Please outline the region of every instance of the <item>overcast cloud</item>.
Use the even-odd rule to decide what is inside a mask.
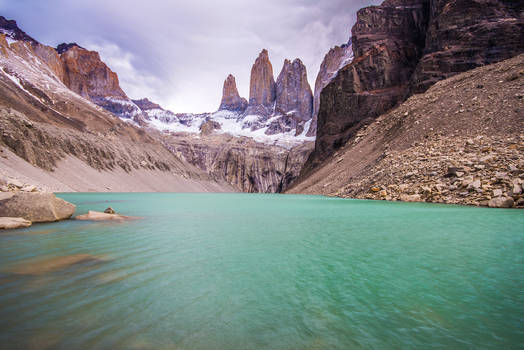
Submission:
[[[102,58],[119,76],[122,88],[132,98],[147,97],[176,112],[208,112],[216,110],[220,102],[223,81],[229,73],[235,75],[240,94],[248,99],[250,68],[263,47],[268,49],[276,78],[282,67],[284,58],[293,59],[299,57],[305,64],[308,71],[308,79],[312,88],[322,60],[329,48],[347,42],[358,8],[382,2],[381,0],[277,0],[254,1],[243,0],[203,0],[183,1],[150,0],[142,1],[105,0],[75,1],[71,0],[0,0],[0,14],[9,19],[15,19],[23,30],[44,44],[55,46],[62,42],[75,42],[88,49],[99,51]]]

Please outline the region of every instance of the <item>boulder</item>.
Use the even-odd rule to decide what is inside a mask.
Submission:
[[[493,198],[489,201],[488,206],[494,208],[512,208],[514,204],[514,202],[513,198],[509,197],[495,197],[497,198]]]
[[[407,194],[401,194],[400,196],[400,200],[406,202],[421,202],[422,200],[420,195],[418,194],[409,195]]]
[[[24,219],[25,218],[9,217],[0,217],[0,229],[10,229],[23,228],[31,226],[32,222]]]
[[[113,208],[109,207],[105,209],[104,212],[104,213],[109,214],[116,214],[115,210]]]
[[[76,206],[64,200],[58,198],[52,193],[22,192],[14,193],[0,193],[0,216],[5,217],[21,217],[32,222],[52,222],[70,218],[73,214]]]

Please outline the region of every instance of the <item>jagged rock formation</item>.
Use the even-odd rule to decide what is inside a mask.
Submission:
[[[512,59],[472,70],[436,83],[426,93],[414,95],[401,105],[364,126],[311,175],[299,182],[289,191],[293,193],[318,194],[369,199],[419,201],[505,207],[524,207],[524,117],[524,53]]]
[[[304,174],[308,173],[346,143],[358,130],[366,119],[375,118],[404,100],[412,93],[422,91],[436,81],[483,64],[502,60],[524,51],[524,20],[522,13],[524,6],[522,2],[495,0],[476,1],[470,0],[457,1],[445,0],[387,0],[380,6],[364,8],[357,12],[357,21],[352,30],[354,60],[338,72],[337,76],[323,90],[320,97],[316,146],[306,165]]]
[[[285,191],[299,175],[301,169],[313,146],[311,141],[291,149],[259,143],[245,137],[235,137],[225,134],[216,134],[208,133],[203,131],[199,138],[192,135],[166,136],[165,141],[171,151],[179,157],[205,171],[216,179],[223,179],[239,191],[254,193],[277,193]]]
[[[296,59],[292,62],[286,58],[280,74],[277,79],[276,88],[275,114],[283,116],[269,126],[268,133],[282,132],[286,132],[292,129],[296,129],[296,136],[303,132],[304,123],[311,119],[313,106],[313,97],[311,89],[307,80],[307,75],[306,68],[300,59]],[[285,125],[284,129],[281,124]]]
[[[101,59],[97,52],[84,49],[75,44],[61,44],[57,50],[62,51],[60,57],[63,63],[65,72],[63,81],[65,85],[85,98],[89,99],[96,104],[117,115],[124,118],[134,118],[140,115],[140,109],[129,99],[120,86],[117,74],[110,69]]]
[[[235,77],[230,74],[224,82],[222,99],[220,105],[219,110],[225,110],[243,112],[246,110],[248,104],[246,100],[240,96],[237,89]]]
[[[252,67],[250,81],[250,88],[249,105],[244,115],[261,115],[268,116],[272,114],[276,95],[276,91],[272,65],[269,59],[268,51],[263,49]]]
[[[315,83],[313,110],[312,122],[306,136],[315,136],[317,128],[317,120],[320,101],[320,96],[321,92],[326,85],[331,82],[341,68],[342,68],[351,62],[353,58],[353,49],[352,50],[351,40],[346,44],[333,47],[325,56],[321,64]]]

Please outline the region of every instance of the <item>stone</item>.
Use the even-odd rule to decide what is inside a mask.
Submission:
[[[20,188],[24,187],[24,183],[18,180],[14,179],[8,181],[8,186],[14,186],[12,187]]]
[[[378,187],[372,187],[371,190],[373,192],[379,192],[380,190],[380,188]]]
[[[207,121],[202,123],[199,129],[203,135],[209,135],[216,131],[221,129],[221,124],[213,120],[209,120]]]
[[[22,186],[21,191],[28,192],[33,192],[37,190],[36,186],[32,185],[27,185],[23,187]]]
[[[448,167],[447,172],[445,176],[446,177],[458,176],[457,175],[457,173],[462,173],[464,172],[464,168],[462,167]]]
[[[421,196],[418,194],[409,195],[407,194],[401,194],[400,196],[400,200],[406,202],[418,202],[422,201]]]
[[[522,188],[519,184],[515,184],[515,182],[512,187],[512,195],[518,195],[522,193]]]
[[[52,222],[70,218],[73,214],[76,206],[62,199],[57,198],[53,193],[23,192],[17,192],[15,193],[4,193],[0,194],[0,216],[7,217],[21,217],[32,222]]]
[[[109,214],[116,214],[115,210],[111,207],[109,207],[105,209],[104,212],[104,213]]]
[[[246,110],[248,101],[240,96],[236,85],[236,81],[234,76],[230,74],[224,82],[223,89],[223,93],[221,103],[218,110],[225,110],[243,112]]]
[[[495,197],[497,198],[493,198],[489,201],[488,206],[494,208],[512,208],[514,204],[514,202],[513,198],[509,197]]]
[[[493,197],[498,197],[502,196],[503,193],[501,189],[495,189],[491,192],[493,193]]]
[[[32,225],[31,221],[18,217],[0,217],[0,229],[10,229],[23,228],[28,227]]]
[[[477,180],[475,180],[468,185],[468,188],[471,189],[477,190],[481,188],[481,182],[478,178]]]
[[[126,216],[118,214],[112,213],[105,213],[93,211],[88,211],[88,213],[87,214],[79,215],[75,217],[76,220],[91,221],[111,221],[115,220],[116,221],[133,220],[142,219],[138,217],[136,217]]]

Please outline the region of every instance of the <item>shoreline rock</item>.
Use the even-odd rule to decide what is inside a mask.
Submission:
[[[10,192],[6,193],[0,193],[0,217],[23,218],[34,223],[43,222],[53,222],[68,219],[74,214],[76,206],[66,201],[56,197],[53,193],[23,192]]]
[[[139,217],[126,216],[115,213],[114,214],[102,212],[92,211],[88,211],[88,213],[87,214],[79,215],[75,217],[75,220],[90,221],[112,221],[116,220],[117,221],[134,220],[143,219]]]

